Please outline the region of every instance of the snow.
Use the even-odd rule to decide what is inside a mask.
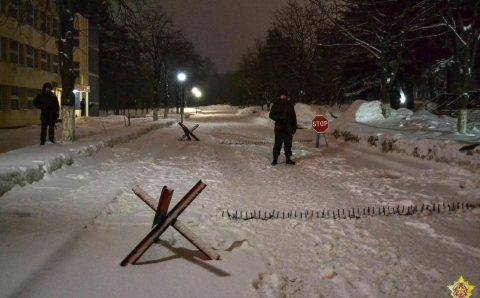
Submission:
[[[199,122],[197,133],[202,142],[178,142],[181,131],[177,126],[156,130],[103,149],[92,155],[73,155],[75,163],[43,176],[42,180],[9,190],[0,199],[0,266],[5,274],[0,275],[0,292],[6,296],[65,297],[75,293],[76,297],[332,297],[440,297],[448,294],[446,286],[462,275],[473,284],[479,284],[480,269],[478,265],[480,238],[476,236],[480,227],[480,209],[442,214],[426,214],[411,216],[372,217],[356,220],[319,220],[312,218],[298,220],[234,221],[221,217],[221,210],[312,210],[378,206],[387,206],[464,201],[480,204],[480,179],[478,175],[458,166],[424,160],[397,154],[385,154],[369,148],[329,140],[329,147],[314,148],[314,143],[295,142],[293,150],[297,166],[270,166],[272,127],[265,117],[248,114],[227,113],[223,110],[216,113],[192,115],[187,127]],[[172,206],[199,180],[209,185],[181,216],[181,220],[222,256],[222,261],[208,261],[175,230],[169,229],[135,266],[120,267],[119,263],[150,229],[154,213],[130,191],[134,185],[139,185],[156,198],[165,184],[175,189]],[[14,150],[1,156],[23,152],[22,159],[43,161],[43,152]],[[315,133],[304,128],[296,133],[295,140],[314,139]],[[230,146],[225,140],[250,141],[255,139],[256,144]],[[52,150],[63,145],[48,145]],[[23,166],[18,157],[16,167]],[[360,125],[354,121],[347,125]]]
[[[456,128],[456,119],[446,116],[437,116],[425,110],[421,110],[414,112],[404,108],[393,110],[391,117],[384,119],[381,113],[381,106],[379,101],[368,102],[357,100],[337,119],[330,124],[330,134],[334,134],[343,139],[347,137],[352,141],[368,147],[374,147],[383,152],[393,152],[421,158],[458,164],[468,167],[474,170],[480,168],[480,153],[478,149],[468,153],[459,151],[463,146],[480,142],[480,132],[477,128],[480,124],[474,121],[469,124],[470,130],[469,134],[465,135],[458,134]]]
[[[298,102],[295,106],[295,111],[297,115],[297,123],[302,126],[306,127],[310,127],[312,122],[312,120],[316,114],[315,113],[310,105],[303,104]]]
[[[212,105],[208,106],[203,106],[199,108],[203,111],[221,110],[219,111],[229,111],[238,109],[239,108],[234,106],[228,105]]]
[[[381,103],[378,101],[370,101],[372,102],[368,102],[362,103],[358,109],[355,114],[355,120],[358,122],[365,122],[380,121],[384,120],[384,116],[382,114]]]
[[[81,139],[74,143],[63,143],[59,142],[55,144],[48,143],[44,146],[35,145],[26,147],[16,150],[10,151],[0,156],[0,196],[12,188],[17,185],[23,186],[30,183],[41,180],[46,174],[50,174],[65,165],[72,165],[78,156],[88,156],[106,147],[111,147],[117,144],[127,142],[153,130],[173,124],[174,120],[168,119],[141,125],[136,125],[120,130],[110,131],[109,135],[93,135],[92,137]]]

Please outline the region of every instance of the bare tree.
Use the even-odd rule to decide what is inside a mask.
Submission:
[[[308,5],[304,5],[295,0],[291,0],[285,7],[277,11],[273,25],[273,28],[280,33],[281,37],[285,42],[284,47],[284,51],[289,53],[290,57],[277,62],[286,66],[295,77],[298,82],[300,101],[305,96],[306,82],[313,76],[316,63],[319,53],[319,48],[318,44],[319,32],[318,24],[322,16],[319,11]]]
[[[329,3],[319,0],[309,0],[323,14],[337,31],[343,36],[343,40],[334,44],[323,44],[323,46],[333,46],[357,48],[363,49],[368,56],[376,63],[380,74],[380,95],[382,99],[382,111],[385,117],[389,117],[390,109],[391,95],[394,90],[399,71],[409,53],[409,44],[418,39],[429,38],[445,34],[444,30],[428,23],[429,16],[435,9],[435,1],[425,0],[419,1],[414,4],[398,1],[366,0],[347,0],[340,2]]]
[[[154,4],[149,5],[139,2],[135,2],[127,12],[125,20],[126,25],[130,31],[141,44],[145,52],[151,67],[151,75],[153,87],[154,103],[153,118],[154,122],[158,120],[158,111],[160,103],[160,96],[162,84],[167,84],[167,78],[166,74],[167,64],[165,54],[171,43],[174,36],[174,29],[171,17],[165,12],[161,6]]]
[[[479,49],[480,43],[480,1],[471,0],[452,3],[452,1],[443,0],[437,2],[438,7],[436,16],[439,23],[432,25],[444,28],[448,30],[450,43],[452,50],[452,56],[450,60],[447,64],[455,79],[453,91],[460,97],[460,110],[458,116],[457,129],[459,133],[467,133],[467,114],[469,95],[469,91],[471,91],[475,73],[474,70]]]

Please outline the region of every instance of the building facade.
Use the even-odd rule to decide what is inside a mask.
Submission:
[[[0,128],[9,127],[16,127],[40,123],[40,111],[33,106],[33,100],[40,91],[42,86],[45,82],[51,82],[55,92],[60,101],[62,90],[57,46],[58,24],[58,18],[52,1],[42,0],[34,1],[6,0],[0,0]],[[88,56],[89,51],[88,42],[88,20],[77,13],[75,23],[75,32],[74,67],[77,74],[75,89],[77,115],[80,115],[80,102],[83,98],[87,103],[90,89],[88,67],[89,63]]]

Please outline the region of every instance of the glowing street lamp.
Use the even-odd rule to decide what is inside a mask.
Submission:
[[[193,87],[191,91],[193,95],[197,98],[197,104],[196,113],[198,113],[199,104],[199,100],[202,96],[202,93],[200,89],[196,87]]]
[[[181,96],[180,94],[181,102],[181,121],[179,122],[183,123],[184,115],[184,104],[185,100],[184,99],[185,95],[183,83],[187,80],[187,75],[183,72],[179,72],[177,75],[177,80],[178,80],[180,84],[180,88]]]
[[[177,74],[177,80],[182,83],[186,81],[187,79],[187,75],[183,72],[181,72]]]

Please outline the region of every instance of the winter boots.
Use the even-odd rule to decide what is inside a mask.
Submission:
[[[297,164],[293,161],[292,161],[290,157],[286,157],[286,164],[289,165],[294,165]],[[271,165],[274,166],[278,164],[278,156],[274,156]]]
[[[291,157],[287,157],[286,160],[286,164],[289,165],[295,165],[296,163],[289,158]]]
[[[271,164],[273,166],[277,165],[278,163],[278,156],[274,156],[273,160]]]

